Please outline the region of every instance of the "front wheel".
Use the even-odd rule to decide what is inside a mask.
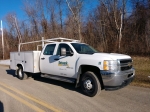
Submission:
[[[24,73],[22,67],[19,67],[16,72],[17,72],[17,75],[20,80],[23,80],[28,78],[28,75],[25,71]]]
[[[99,94],[101,90],[101,86],[99,81],[96,75],[92,72],[88,71],[89,72],[84,73],[82,77],[81,78],[81,86],[82,90],[84,93],[85,94],[91,97],[95,96]]]

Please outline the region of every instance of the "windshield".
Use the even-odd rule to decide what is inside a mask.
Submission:
[[[90,46],[86,44],[76,43],[71,43],[71,44],[79,54],[93,54],[99,52],[97,51],[93,48]]]

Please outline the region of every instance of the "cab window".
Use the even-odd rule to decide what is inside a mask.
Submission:
[[[56,44],[49,44],[51,45],[47,45],[45,49],[43,54],[46,55],[53,55]]]
[[[70,53],[74,53],[73,52],[69,45],[67,44],[59,44],[58,50],[57,51],[57,55],[60,55],[61,53],[61,48],[65,48],[66,50],[66,55],[70,55]]]

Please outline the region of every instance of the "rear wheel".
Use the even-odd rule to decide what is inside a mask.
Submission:
[[[88,71],[89,72],[84,73],[81,79],[81,86],[82,90],[84,93],[85,94],[91,97],[95,96],[99,94],[101,90],[101,85],[96,75],[92,72]]]
[[[22,67],[19,67],[16,72],[17,72],[17,75],[20,80],[23,80],[28,78],[28,75],[25,71],[24,73]]]

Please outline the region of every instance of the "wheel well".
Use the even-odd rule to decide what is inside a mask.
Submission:
[[[23,67],[22,68],[24,67],[20,64],[17,64],[18,69],[19,67]]]
[[[95,74],[98,78],[101,84],[101,89],[104,89],[104,86],[102,78],[100,73],[100,69],[98,67],[89,65],[81,65],[81,72],[80,79],[84,73],[88,71],[90,71],[94,73],[95,73]]]

